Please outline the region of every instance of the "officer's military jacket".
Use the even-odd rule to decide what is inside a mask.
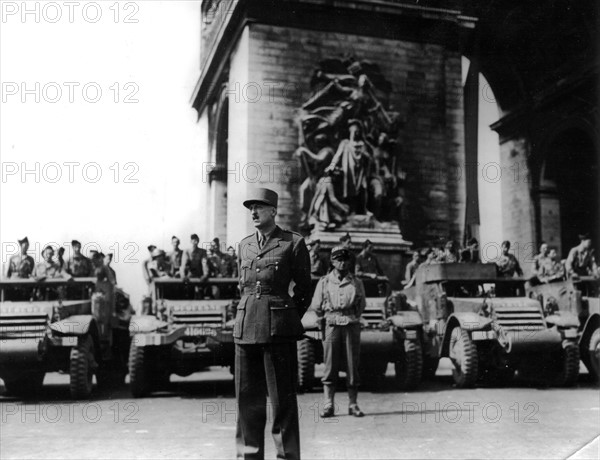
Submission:
[[[66,269],[67,273],[68,273],[75,277],[87,277],[92,276],[93,268],[92,263],[90,259],[81,254],[79,255],[75,255],[68,260]]]
[[[55,262],[51,261],[50,262],[42,261],[36,265],[34,273],[34,278],[65,278],[64,273],[60,269],[59,265]]]
[[[499,275],[503,277],[512,277],[516,272],[520,277],[523,273],[518,261],[514,255],[509,253],[505,255],[501,255],[496,262],[498,269]]]
[[[7,273],[7,278],[29,278],[34,270],[35,264],[34,260],[31,256],[27,255],[18,254],[11,257],[9,261],[9,265]]]
[[[570,250],[566,262],[567,269],[570,275],[575,274],[584,276],[589,275],[594,275],[597,269],[597,265],[592,251],[584,249],[584,251],[577,246]]]
[[[342,325],[360,322],[360,317],[366,306],[366,297],[363,282],[357,277],[349,273],[340,280],[334,270],[333,271],[327,275],[322,277],[317,284],[310,307],[310,309],[316,312],[318,316],[324,316],[327,320],[328,324]]]
[[[181,267],[183,254],[183,250],[179,249],[174,250],[168,254],[168,259],[170,263],[171,269],[170,276],[179,276]]]
[[[300,321],[310,302],[311,279],[309,254],[302,236],[296,233],[284,230],[277,226],[263,247],[259,249],[257,234],[250,235],[241,241],[238,259],[239,264],[241,299],[238,305],[233,335],[236,343],[250,344],[295,341],[305,332]],[[290,284],[293,280],[293,296],[289,295]]]
[[[382,275],[383,273],[379,265],[377,258],[372,254],[365,254],[361,252],[356,258],[355,274],[359,276],[365,274],[373,274]]]

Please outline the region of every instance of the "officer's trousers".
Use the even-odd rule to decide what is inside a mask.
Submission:
[[[325,368],[322,380],[324,385],[328,385],[335,386],[341,365],[345,357],[347,365],[347,388],[356,388],[360,384],[359,369],[360,347],[360,323],[354,323],[343,326],[326,326],[325,333],[325,339],[323,343]]]
[[[235,344],[235,381],[238,410],[236,438],[237,459],[264,459],[264,432],[267,419],[267,408],[266,399],[268,394],[270,401],[269,416],[272,420],[272,433],[275,443],[278,459],[300,459],[300,444],[298,410],[296,394],[297,368],[297,345],[295,341],[284,343],[258,344]]]

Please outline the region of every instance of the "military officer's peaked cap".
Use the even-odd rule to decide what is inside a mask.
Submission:
[[[77,239],[76,241],[75,239],[71,241],[71,246],[75,246],[76,245],[81,246],[81,244]]]
[[[26,236],[22,239],[18,240],[18,243],[21,244],[25,243],[29,243],[29,241],[27,236]]]
[[[257,203],[265,204],[276,208],[278,205],[278,195],[275,191],[265,188],[257,188],[250,193],[248,198],[242,204],[248,209],[252,204]]]
[[[348,249],[342,246],[337,246],[332,249],[331,253],[331,257],[332,259],[337,258],[349,258],[350,254]]]

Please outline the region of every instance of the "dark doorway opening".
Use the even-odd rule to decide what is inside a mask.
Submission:
[[[570,129],[557,136],[555,140],[550,144],[542,171],[541,183],[554,197],[559,212],[560,234],[559,238],[563,258],[567,257],[569,249],[579,243],[578,235],[582,233],[590,233],[594,246],[598,250],[600,246],[598,225],[600,204],[599,199],[600,190],[598,183],[598,155],[593,141],[587,133],[579,129]]]

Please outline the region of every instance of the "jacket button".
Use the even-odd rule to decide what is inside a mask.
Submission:
[[[256,271],[258,274],[260,272],[260,268],[257,268]]]

